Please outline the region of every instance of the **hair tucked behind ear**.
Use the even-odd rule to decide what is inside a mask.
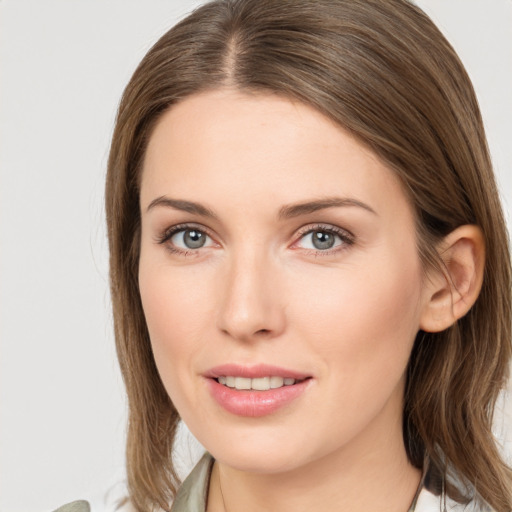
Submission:
[[[511,353],[511,270],[506,228],[499,202],[478,105],[469,78],[451,46],[423,12],[405,0],[217,0],[198,9],[163,36],[146,55],[127,86],[120,105],[108,165],[106,204],[110,250],[111,282],[117,350],[129,398],[127,461],[130,498],[138,511],[160,508],[167,510],[179,482],[174,472],[171,455],[178,416],[163,387],[154,363],[139,296],[137,280],[140,230],[138,186],[144,152],[153,127],[163,112],[187,96],[211,88],[230,87],[249,92],[269,92],[304,101],[341,125],[378,154],[400,177],[417,215],[418,250],[426,270],[439,265],[435,246],[448,232],[464,224],[477,224],[484,233],[487,257],[482,293],[469,313],[448,330],[435,334],[419,332],[410,360],[404,409],[404,438],[410,461],[419,468],[427,452],[439,473],[457,472],[498,512],[511,511],[511,472],[499,455],[491,429],[494,403],[506,379]],[[463,499],[447,478],[447,489],[453,498]]]

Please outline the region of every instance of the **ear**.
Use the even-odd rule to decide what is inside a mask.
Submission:
[[[485,256],[485,242],[480,228],[474,225],[463,225],[456,229],[444,238],[438,249],[439,254],[444,264],[444,268],[430,272],[425,283],[425,297],[420,322],[420,329],[429,332],[439,332],[448,328],[467,313],[476,301],[480,292],[483,279]]]

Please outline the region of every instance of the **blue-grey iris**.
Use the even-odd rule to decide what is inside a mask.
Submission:
[[[183,235],[183,239],[184,243],[188,248],[192,249],[196,249],[201,247],[205,245],[206,239],[206,235],[200,231],[194,230],[186,230]]]
[[[335,236],[331,233],[323,231],[316,231],[312,233],[312,240],[313,246],[317,249],[322,250],[329,249],[333,247],[335,242]]]

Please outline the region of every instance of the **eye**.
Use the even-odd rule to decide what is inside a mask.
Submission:
[[[205,230],[193,225],[180,224],[169,228],[159,236],[156,240],[157,243],[165,245],[172,252],[185,255],[203,248],[212,247],[216,245],[211,236],[209,236]]]
[[[304,249],[325,252],[333,249],[335,250],[339,247],[350,245],[353,243],[353,237],[348,233],[338,228],[318,226],[320,227],[310,228],[305,232],[302,235],[297,243],[298,246]]]
[[[193,249],[198,249],[212,245],[212,239],[204,232],[195,228],[191,228],[187,229],[181,229],[170,236],[168,240],[170,241],[172,245],[180,249],[188,250]]]

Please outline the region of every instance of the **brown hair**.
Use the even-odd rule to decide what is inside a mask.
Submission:
[[[173,443],[179,417],[161,382],[153,358],[137,283],[140,235],[139,182],[144,152],[153,129],[161,114],[185,97],[208,89],[230,87],[245,91],[275,93],[309,104],[349,131],[372,150],[399,175],[416,211],[419,253],[426,268],[440,265],[435,245],[452,230],[463,224],[477,224],[483,231],[487,252],[483,286],[479,298],[468,314],[443,333],[419,332],[409,361],[404,410],[404,441],[411,463],[421,468],[426,453],[445,479],[449,495],[461,501],[462,497],[450,483],[450,471],[474,486],[477,501],[481,497],[499,512],[512,510],[511,472],[500,457],[491,429],[494,404],[506,380],[511,351],[511,267],[507,236],[477,101],[470,80],[451,46],[423,11],[405,0],[216,0],[199,8],[164,35],[145,56],[127,86],[120,105],[108,165],[106,204],[110,252],[111,286],[117,351],[129,398],[129,423],[127,443],[127,464],[130,499],[137,510],[150,510],[157,507],[167,510],[179,484],[172,462]]]

